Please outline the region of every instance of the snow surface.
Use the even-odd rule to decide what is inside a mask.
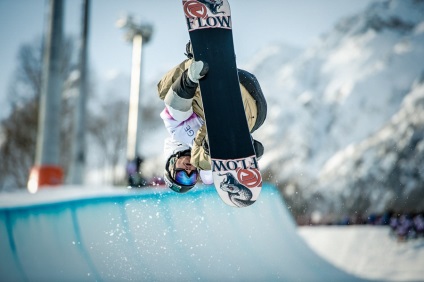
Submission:
[[[298,233],[313,250],[330,262],[344,270],[355,275],[369,279],[373,279],[387,281],[424,281],[424,238],[400,242],[390,234],[390,230],[388,227],[368,226],[321,226],[317,227],[298,227]]]
[[[0,281],[141,281],[350,281],[363,281],[335,267],[314,253],[298,235],[293,221],[276,188],[267,184],[263,188],[260,198],[255,204],[247,208],[240,209],[227,206],[219,198],[213,187],[201,187],[184,194],[178,194],[163,188],[155,188],[136,190],[120,189],[116,190],[80,189],[76,187],[44,190],[34,195],[26,193],[0,194],[0,277]]]
[[[334,271],[332,267],[322,261],[320,257],[344,271],[358,277],[383,281],[424,281],[424,239],[399,242],[391,236],[388,227],[366,226],[339,226],[295,227],[293,221],[278,194],[272,187],[267,186],[256,204],[245,209],[236,209],[223,205],[213,189],[202,188],[180,196],[161,187],[140,190],[108,187],[65,187],[44,189],[33,195],[25,192],[5,193],[0,194],[0,255],[1,259],[0,276],[19,281],[19,277],[47,279],[75,278],[79,281],[134,279],[147,276],[153,279],[170,278],[170,272],[163,270],[163,264],[167,265],[166,270],[179,267],[177,276],[173,276],[174,281],[189,277],[187,281],[207,277],[216,266],[225,269],[231,264],[236,270],[235,274],[247,269],[234,257],[217,252],[216,246],[238,250],[248,257],[241,261],[259,263],[257,259],[267,262],[268,281],[286,279],[308,281],[345,281],[350,278]],[[190,277],[184,266],[188,263],[199,266]],[[236,274],[226,280],[236,280],[241,277]],[[328,280],[332,272],[340,278]],[[237,219],[237,224],[230,224],[233,219]],[[314,273],[313,279],[305,273]],[[223,238],[227,238],[227,243],[222,242]],[[68,258],[62,261],[63,254]],[[255,259],[249,261],[251,254]]]

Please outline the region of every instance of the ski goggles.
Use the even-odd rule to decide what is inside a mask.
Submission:
[[[181,185],[185,185],[190,186],[196,184],[198,178],[199,172],[196,170],[194,170],[189,173],[188,174],[186,170],[180,168],[176,168],[178,169],[175,169],[174,179],[177,183]]]

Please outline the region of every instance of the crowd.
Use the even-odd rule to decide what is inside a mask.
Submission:
[[[338,220],[331,220],[330,217],[322,217],[318,220],[312,220],[312,216],[299,216],[295,217],[298,226],[329,225],[364,225],[387,226],[390,228],[390,235],[401,241],[420,238],[424,239],[424,212],[406,213],[402,213],[389,211],[381,214],[371,214],[367,215],[355,214],[351,216],[345,216]]]
[[[424,238],[424,212],[414,213],[405,213],[387,212],[381,215],[373,214],[368,215],[364,218],[352,217],[347,217],[337,224],[344,225],[362,224],[375,225],[385,225],[390,227],[391,234],[401,241],[407,240],[409,239]]]
[[[419,213],[417,214],[398,214],[394,215],[390,218],[390,222],[389,224],[391,228],[392,233],[400,240],[414,239],[417,238],[424,237],[424,213]]]

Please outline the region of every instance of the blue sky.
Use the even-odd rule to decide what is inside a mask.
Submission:
[[[185,24],[181,2],[177,0],[91,0],[91,13],[89,47],[89,58],[90,68],[95,71],[99,83],[119,73],[130,74],[131,64],[131,44],[122,39],[124,32],[116,27],[115,22],[124,14],[132,14],[136,20],[150,22],[154,27],[154,33],[151,42],[144,47],[143,75],[145,81],[151,81],[182,60],[185,44],[189,39]],[[231,0],[234,39],[238,64],[244,63],[256,52],[271,43],[284,42],[303,47],[310,45],[319,35],[328,30],[342,17],[359,11],[371,2],[370,0]],[[0,52],[0,98],[5,98],[13,73],[16,68],[18,47],[24,43],[30,43],[43,34],[48,0],[0,0],[0,33],[1,37]],[[81,0],[65,0],[65,33],[76,36],[79,34]],[[0,100],[0,105],[5,101]]]

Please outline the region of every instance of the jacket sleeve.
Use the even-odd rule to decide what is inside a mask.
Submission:
[[[191,163],[196,167],[199,169],[204,170],[211,170],[211,163],[210,156],[205,150],[203,147],[203,143],[204,141],[207,137],[207,133],[205,124],[203,124],[201,128],[198,131],[194,140],[192,149],[191,154]]]
[[[188,79],[187,71],[184,71],[180,77],[174,82],[166,95],[164,101],[172,116],[177,120],[181,121],[187,119],[193,112],[192,107],[192,103],[198,84],[193,82]]]
[[[164,101],[171,115],[178,121],[183,121],[190,117],[193,113],[192,103],[195,95],[198,84],[189,79],[188,71],[184,70],[179,77],[175,79],[171,86],[168,90],[164,98]]]
[[[163,100],[174,82],[179,79],[182,73],[188,68],[190,64],[190,60],[185,60],[178,65],[176,66],[165,74],[158,83],[157,86],[158,94],[160,99]]]

